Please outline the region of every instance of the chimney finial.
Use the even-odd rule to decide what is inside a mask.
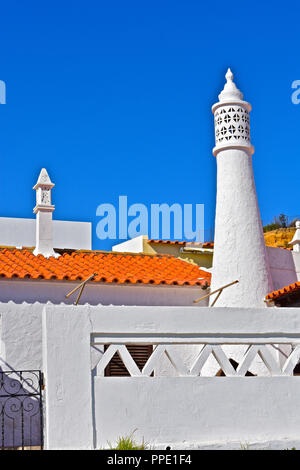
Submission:
[[[229,67],[225,76],[226,80],[226,83],[224,87],[224,88],[218,97],[220,102],[224,102],[228,101],[229,102],[233,100],[234,101],[243,101],[243,96],[242,92],[238,89],[233,81],[233,74],[230,68]]]
[[[230,68],[228,68],[227,72],[225,76],[225,77],[228,83],[229,79],[231,81],[233,81],[233,74]]]

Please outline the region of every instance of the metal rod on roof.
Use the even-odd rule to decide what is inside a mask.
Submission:
[[[85,280],[82,282],[71,291],[67,294],[64,296],[67,298],[71,295],[76,291],[79,289],[81,289],[75,303],[76,306],[81,296],[83,289],[88,281],[94,278],[97,274],[98,273],[94,273]]]
[[[211,306],[213,306],[223,290],[224,289],[239,282],[240,281],[236,280],[232,282],[221,287],[220,288],[193,301],[193,303],[197,303],[202,300],[208,297],[209,297],[215,293],[219,292],[219,293]]]
[[[85,284],[83,284],[80,289],[79,293],[75,302],[74,301],[74,305],[78,305],[79,301],[85,286]]]
[[[218,293],[214,300],[213,299],[213,304],[212,302],[211,307],[213,307],[221,294],[223,290],[222,288]]]

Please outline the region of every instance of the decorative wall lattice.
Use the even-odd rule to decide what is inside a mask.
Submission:
[[[273,354],[270,349],[268,344],[251,344],[247,346],[246,352],[236,368],[232,365],[232,360],[228,357],[220,344],[205,344],[199,347],[200,351],[195,357],[189,368],[183,361],[180,354],[180,346],[174,348],[174,345],[166,344],[160,344],[154,347],[153,352],[142,369],[139,368],[129,352],[125,344],[110,344],[101,356],[97,365],[97,375],[102,375],[113,357],[117,352],[130,375],[135,377],[142,376],[151,376],[159,365],[163,357],[167,357],[170,362],[179,376],[203,376],[202,371],[210,356],[213,356],[222,369],[223,375],[231,377],[250,375],[247,373],[258,356],[271,375],[282,376],[291,376],[300,358],[300,345],[295,346],[287,357],[284,364],[280,365],[276,352]],[[278,346],[274,345],[274,351],[278,350]]]
[[[242,144],[242,145],[249,144],[250,146],[250,134],[249,115],[248,110],[240,106],[223,106],[215,111],[215,133],[216,145],[221,144],[227,143]]]

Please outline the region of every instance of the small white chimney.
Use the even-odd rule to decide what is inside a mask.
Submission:
[[[296,228],[296,231],[293,238],[289,244],[293,245],[293,251],[298,252],[300,252],[300,220],[297,220],[295,224]]]
[[[33,210],[36,215],[36,246],[33,254],[36,255],[41,254],[45,257],[48,258],[52,256],[57,257],[60,255],[53,251],[53,231],[52,214],[55,208],[55,206],[51,204],[51,191],[54,186],[45,168],[43,168],[40,173],[37,183],[33,188],[36,192],[36,205]]]

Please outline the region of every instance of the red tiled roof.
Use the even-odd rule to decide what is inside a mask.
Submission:
[[[202,248],[212,248],[214,247],[214,243],[212,242],[206,242],[202,244]]]
[[[131,284],[182,285],[197,286],[210,284],[210,273],[203,271],[199,267],[169,255],[129,254],[113,252],[57,250],[63,253],[57,258],[52,257],[48,259],[41,255],[34,256],[30,249],[15,249],[1,248],[0,253],[0,277],[5,278],[60,280],[80,281],[86,279],[93,273],[97,273],[92,282]]]
[[[300,282],[296,282],[294,283],[284,287],[281,289],[274,291],[266,296],[266,300],[276,300],[283,296],[287,294],[293,293],[299,290],[300,290]]]
[[[194,245],[200,248],[212,248],[214,247],[214,243],[213,242],[197,243],[184,241],[170,240],[153,239],[149,239],[148,242],[148,243],[159,244],[178,245],[187,246],[192,246]]]
[[[186,241],[181,241],[173,240],[175,241],[170,240],[154,239],[150,239],[149,238],[148,243],[161,244],[178,245],[185,245],[186,243]]]

